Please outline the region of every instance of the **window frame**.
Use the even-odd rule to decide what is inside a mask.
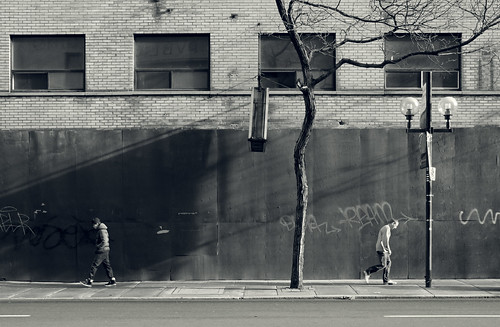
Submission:
[[[286,74],[294,74],[293,79],[294,84],[291,86],[282,85],[287,87],[269,87],[271,89],[277,90],[296,89],[295,82],[300,78],[302,78],[302,69],[298,58],[297,56],[298,68],[292,67],[288,68],[284,67],[264,68],[262,67],[263,61],[263,54],[262,47],[263,38],[267,38],[268,40],[275,38],[282,40],[288,39],[291,45],[294,46],[286,33],[261,33],[259,36],[259,76],[261,79],[261,84],[265,74],[281,74],[282,78]],[[325,91],[336,91],[336,72],[330,75],[331,81],[326,80],[316,86],[316,90]],[[304,36],[320,36],[333,38],[333,45],[336,41],[336,37],[335,33],[299,33]],[[331,55],[331,65],[330,69],[335,67],[336,55],[335,47],[334,49],[333,47]],[[325,69],[313,68],[311,70],[315,76],[319,76],[322,72],[326,71]],[[274,79],[269,79],[269,84],[281,84],[274,81],[280,78],[278,76]],[[327,83],[331,82],[331,87],[325,88],[319,86],[323,83]],[[265,85],[262,87],[268,87]],[[289,75],[288,79],[290,79]]]
[[[39,35],[10,35],[11,52],[10,69],[11,79],[10,77],[11,87],[11,91],[16,92],[83,92],[86,88],[86,40],[84,34],[57,34],[51,35],[41,34]],[[79,64],[82,68],[20,68],[16,67],[16,47],[15,42],[22,40],[27,40],[31,39],[36,40],[42,40],[45,38],[47,43],[58,38],[61,39],[81,39],[81,52],[79,51],[67,52],[66,54],[76,55],[81,58]],[[51,87],[51,83],[56,83],[53,85],[57,85],[57,80],[55,78],[57,74],[81,74],[81,80],[78,76],[78,83],[81,83],[81,88],[65,87],[61,88]],[[45,75],[44,80],[46,87],[22,88],[15,87],[22,76],[28,76],[26,75],[39,76]]]
[[[432,76],[435,76],[431,73],[447,73],[456,75],[456,85],[448,87],[446,86],[438,86],[437,80],[433,79],[432,88],[435,90],[442,90],[457,91],[461,90],[462,80],[462,64],[461,47],[456,49],[456,68],[451,70],[423,67],[411,67],[405,68],[397,67],[398,64],[389,64],[384,67],[384,89],[389,90],[417,90],[423,88],[423,72],[430,71]],[[415,86],[409,86],[405,87],[400,85],[396,86],[388,85],[388,74],[398,74],[400,73],[405,74],[414,74],[419,76]],[[393,40],[397,38],[401,39],[412,36],[410,34],[398,33],[384,38],[384,57],[386,61],[388,58],[387,42],[390,41],[389,38]],[[449,37],[452,39],[459,40],[457,43],[461,42],[462,35],[459,33],[426,33],[423,35],[435,36],[438,38]],[[437,59],[440,56],[431,56]],[[405,63],[404,59],[401,63]],[[431,60],[429,57],[427,60]],[[440,79],[441,82],[444,79]]]
[[[175,90],[182,91],[186,90],[191,91],[207,91],[211,90],[211,49],[210,45],[211,37],[210,33],[194,33],[186,34],[161,33],[157,34],[134,34],[134,91],[158,91]],[[191,37],[206,37],[207,47],[207,51],[206,58],[207,66],[202,68],[176,67],[166,65],[165,67],[148,68],[138,67],[138,62],[137,58],[138,54],[138,45],[137,40],[141,38],[167,38],[170,37],[174,38]],[[174,86],[176,82],[175,75],[185,73],[206,73],[205,87],[181,87],[177,88]],[[140,88],[139,84],[141,80],[138,75],[143,73],[159,73],[168,74],[168,87],[147,88],[147,87]]]

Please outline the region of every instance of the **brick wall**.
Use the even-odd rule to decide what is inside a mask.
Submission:
[[[283,29],[273,0],[251,0],[232,2],[225,0],[95,0],[76,1],[72,0],[45,1],[40,0],[2,1],[0,5],[0,129],[111,128],[125,128],[174,127],[246,129],[248,120],[249,89],[257,85],[259,53],[258,33],[279,32]],[[134,92],[134,33],[210,33],[211,68],[211,90],[203,92]],[[31,34],[84,34],[86,43],[86,91],[79,93],[22,93],[10,91],[10,36]],[[384,70],[366,69],[344,66],[337,72],[337,92],[317,92],[318,110],[316,126],[328,128],[404,127],[404,117],[397,111],[401,97],[418,94],[384,91]],[[435,102],[443,95],[452,95],[458,98],[461,111],[453,117],[453,126],[500,125],[500,68],[496,44],[500,33],[491,32],[478,41],[491,46],[489,50],[462,54],[462,91],[435,94]],[[271,93],[270,129],[300,127],[303,113],[301,94],[295,91],[277,91]],[[344,48],[336,55],[377,60],[383,57],[380,44],[362,47]],[[334,25],[326,24],[317,28],[322,31],[337,32]],[[340,119],[348,124],[339,124]]]

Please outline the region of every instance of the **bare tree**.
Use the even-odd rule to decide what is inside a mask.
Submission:
[[[303,288],[304,251],[308,197],[309,193],[306,169],[306,149],[311,136],[316,113],[315,86],[344,65],[351,65],[364,68],[383,68],[388,65],[402,63],[412,57],[423,56],[435,57],[458,51],[462,53],[476,51],[484,46],[471,47],[481,37],[488,38],[487,32],[497,29],[500,22],[500,1],[490,0],[361,0],[357,1],[327,0],[275,0],[280,17],[296,51],[302,67],[302,79],[297,81],[297,86],[303,96],[305,111],[302,127],[294,148],[294,162],[297,190],[297,197],[291,280],[290,288]],[[378,62],[346,57],[336,58],[334,67],[317,78],[312,75],[311,62],[315,55],[328,49],[339,49],[344,47],[361,46],[377,43],[383,48],[383,39],[405,35],[419,45],[409,52],[396,56],[386,57]],[[335,44],[325,43],[323,47],[310,47],[302,38],[302,32],[322,31],[327,30],[337,33]],[[460,33],[460,37],[449,43],[435,43],[432,39],[436,32],[449,32],[449,30]],[[487,41],[480,44],[492,44]]]

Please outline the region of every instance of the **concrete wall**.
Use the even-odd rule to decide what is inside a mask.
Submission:
[[[93,253],[94,234],[90,229],[89,219],[97,214],[109,227],[112,247],[111,258],[117,277],[122,280],[257,279],[287,279],[290,275],[295,186],[292,158],[292,150],[298,131],[293,129],[271,130],[266,153],[249,153],[245,132],[229,130],[119,129],[113,130],[63,130],[1,131],[0,147],[3,154],[0,158],[0,277],[12,280],[77,280],[86,276]],[[398,278],[423,278],[425,270],[425,171],[418,169],[418,135],[394,129],[358,129],[340,130],[316,129],[308,151],[308,166],[311,194],[306,243],[305,279],[359,278],[360,270],[376,262],[374,243],[378,229],[392,217],[401,219],[401,226],[393,234],[393,277]],[[437,168],[437,179],[434,185],[434,278],[499,278],[500,258],[496,255],[500,250],[500,198],[497,188],[499,178],[500,127],[456,129],[453,134],[435,134],[433,163]],[[106,278],[101,270],[98,278]]]

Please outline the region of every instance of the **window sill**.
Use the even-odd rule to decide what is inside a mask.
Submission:
[[[83,91],[75,92],[71,91],[63,92],[52,92],[0,91],[0,97],[92,97],[147,96],[204,96],[208,97],[217,96],[251,96],[251,89],[247,90],[213,90],[209,91],[189,90],[144,91]],[[320,96],[396,96],[400,95],[411,96],[421,96],[422,91],[418,90],[343,90],[337,91],[315,90],[315,94]],[[433,95],[466,96],[500,96],[500,90],[432,90]],[[300,96],[301,92],[297,89],[281,90],[270,90],[270,95],[293,96]]]
[[[175,90],[153,91],[81,91],[43,92],[37,91],[33,92],[27,91],[0,91],[0,96],[7,97],[92,97],[115,96],[183,96],[187,95],[196,96],[227,96],[248,95],[252,94],[250,89],[248,90],[233,90],[229,91],[225,90],[214,90],[210,91],[192,90]]]

